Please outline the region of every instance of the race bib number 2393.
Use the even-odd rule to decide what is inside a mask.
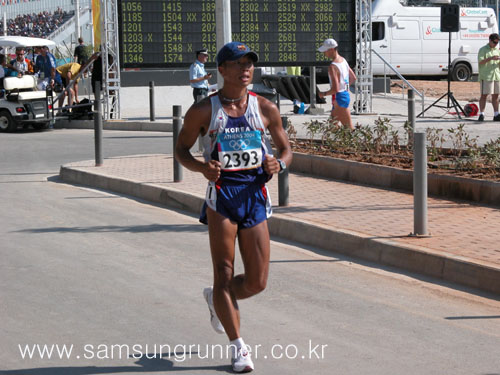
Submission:
[[[228,171],[233,171],[251,169],[261,167],[262,161],[261,131],[245,131],[247,132],[229,133],[223,133],[218,135],[218,152],[219,160],[222,165],[222,169]]]

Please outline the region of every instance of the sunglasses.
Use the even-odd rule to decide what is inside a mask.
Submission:
[[[498,44],[499,42],[499,40],[492,40],[491,42],[494,44]]]

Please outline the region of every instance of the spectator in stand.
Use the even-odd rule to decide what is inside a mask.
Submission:
[[[31,14],[19,15],[13,19],[7,20],[8,35],[28,36],[35,37],[47,37],[59,27],[64,21],[65,17],[69,18],[70,15],[75,12],[68,13],[59,8],[52,14],[47,11],[36,14]]]
[[[83,38],[79,37],[78,40],[79,45],[75,48],[74,55],[74,61],[80,65],[84,65],[87,61],[87,59],[85,53],[85,47]]]

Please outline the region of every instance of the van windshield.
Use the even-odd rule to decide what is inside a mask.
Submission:
[[[384,22],[372,22],[372,41],[374,41],[383,40],[385,37],[385,26]]]

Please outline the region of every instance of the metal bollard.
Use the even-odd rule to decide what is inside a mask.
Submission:
[[[175,149],[177,141],[182,125],[182,106],[178,105],[174,105],[173,108],[173,151],[174,157],[173,159],[174,163],[173,167],[174,171],[174,182],[181,182],[183,178],[183,170],[181,164],[177,160],[175,156]]]
[[[103,127],[102,120],[101,92],[101,84],[99,81],[95,83],[95,102],[94,125],[95,151],[95,166],[103,166],[102,147],[102,131]]]
[[[415,132],[415,121],[416,117],[415,112],[415,94],[413,89],[408,89],[408,120],[412,130]]]
[[[409,134],[408,145],[411,145],[413,142],[413,134],[415,131],[416,114],[415,109],[415,94],[413,89],[408,89],[408,121],[412,132]]]
[[[311,65],[310,70],[310,85],[309,89],[310,101],[310,108],[316,108],[316,67]]]
[[[202,137],[203,136],[199,135],[198,140],[198,152],[202,152],[203,150],[203,146]],[[197,103],[204,99],[207,96],[205,95],[197,95],[195,101]]]
[[[424,236],[428,235],[427,224],[427,195],[428,191],[427,182],[427,167],[426,138],[426,133],[418,132],[420,133],[414,133],[414,164],[413,183],[414,205],[414,231],[413,235],[418,236]]]
[[[155,121],[155,112],[154,93],[154,81],[150,81],[149,84],[149,93],[150,111],[150,121]]]
[[[287,167],[282,173],[278,174],[278,196],[279,206],[288,206],[289,202],[289,171]],[[286,131],[288,124],[288,118],[285,116],[281,117],[283,127]]]

